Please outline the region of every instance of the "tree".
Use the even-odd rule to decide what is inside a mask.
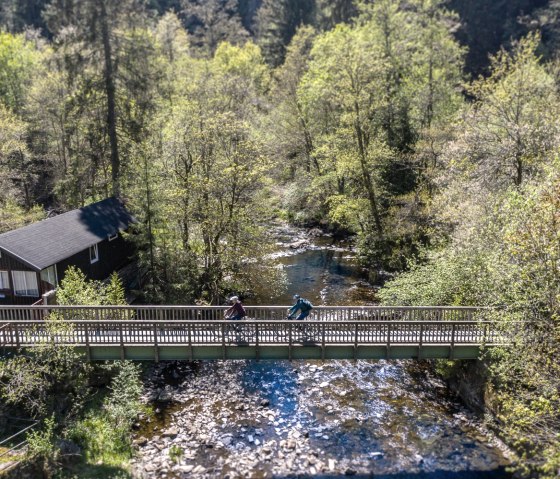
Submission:
[[[0,31],[0,102],[16,114],[21,114],[27,97],[27,92],[29,88],[40,59],[40,53],[33,42],[27,40],[23,34],[14,35]]]
[[[140,237],[150,253],[143,258],[144,270],[153,276],[147,280],[154,287],[156,296],[172,302],[192,301],[200,297],[211,303],[220,303],[226,291],[254,289],[266,274],[273,281],[278,275],[265,258],[270,244],[260,225],[265,219],[264,199],[260,190],[264,184],[268,163],[262,154],[260,140],[252,135],[251,120],[256,117],[256,107],[269,84],[269,73],[258,48],[250,42],[241,47],[222,43],[211,60],[195,60],[185,57],[176,68],[185,73],[177,78],[176,93],[171,100],[172,107],[154,120],[153,136],[147,144],[145,161],[139,162],[142,181],[134,187],[142,201],[135,202],[144,221]]]
[[[146,40],[147,17],[144,2],[140,0],[128,0],[124,2],[96,1],[90,0],[69,5],[65,2],[59,0],[50,3],[45,13],[50,30],[57,36],[60,47],[65,50],[64,63],[68,69],[70,82],[82,79],[87,97],[97,100],[101,97],[104,103],[105,127],[103,132],[108,139],[112,190],[113,194],[118,195],[120,190],[123,149],[123,142],[119,137],[119,127],[122,120],[126,119],[128,113],[138,111],[131,109],[136,99],[141,112],[147,112],[146,107],[142,107],[142,101],[145,94],[150,92],[152,70],[144,65],[142,69],[132,72],[130,67],[136,63],[125,62],[129,55],[133,55],[138,59],[149,59],[152,49],[150,39]],[[119,90],[122,85],[124,98],[130,94],[132,98],[120,104]],[[122,126],[125,133],[131,133],[130,124]],[[140,80],[144,81],[142,89],[137,86]],[[136,81],[131,84],[131,77]]]
[[[358,15],[358,9],[354,0],[315,0],[314,26],[315,24],[319,30],[328,30],[333,28],[340,23],[350,23],[351,20]]]
[[[28,147],[29,133],[29,125],[22,120],[0,103],[0,204],[2,208],[0,215],[0,230],[10,229],[10,224],[15,226],[24,224],[42,216],[42,211],[34,205],[34,195],[39,175],[38,168]]]
[[[313,41],[316,34],[312,27],[302,27],[297,32],[288,48],[285,63],[276,71],[275,80],[270,96],[275,101],[270,116],[265,118],[266,125],[263,129],[272,155],[283,169],[289,164],[292,168],[303,168],[308,174],[314,167],[319,173],[320,167],[318,162],[314,155],[313,134],[310,129],[310,122],[304,111],[301,100],[298,96],[298,87],[303,76],[306,72]]]
[[[182,0],[183,9],[181,14],[185,19],[185,26],[195,39],[193,43],[205,57],[211,57],[220,43],[225,41],[234,44],[244,44],[249,38],[249,34],[242,24],[239,12],[238,0]]]
[[[273,66],[277,66],[283,63],[286,47],[290,42],[298,27],[311,23],[313,11],[313,2],[310,0],[263,0],[262,4],[257,12],[255,20],[255,31],[256,41],[262,49],[263,55],[267,62]]]
[[[464,116],[463,131],[448,155],[451,162],[464,170],[467,175],[477,179],[477,183],[486,188],[505,188],[510,185],[521,186],[524,181],[539,174],[549,153],[557,147],[558,126],[554,119],[558,114],[560,104],[554,79],[540,62],[536,52],[539,41],[538,35],[531,35],[519,42],[511,53],[503,51],[492,59],[492,74],[487,78],[481,78],[474,82],[469,91],[476,100]]]

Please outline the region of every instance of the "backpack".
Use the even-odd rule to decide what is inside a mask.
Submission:
[[[301,299],[300,304],[300,311],[302,312],[306,312],[314,308],[312,304],[309,300],[305,299]]]

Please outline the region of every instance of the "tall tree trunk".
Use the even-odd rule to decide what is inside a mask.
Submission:
[[[107,122],[111,151],[112,179],[114,196],[119,196],[120,192],[120,161],[118,149],[118,142],[116,124],[116,108],[114,74],[109,28],[105,0],[100,0],[102,37],[105,61],[105,85],[107,100]]]
[[[356,102],[355,107],[356,118],[354,122],[355,131],[357,136],[360,162],[364,184],[366,188],[372,216],[373,216],[379,238],[383,239],[383,229],[377,205],[377,202],[373,183],[367,162],[367,158],[366,147],[364,143],[364,134],[360,122],[360,110],[358,105]]]

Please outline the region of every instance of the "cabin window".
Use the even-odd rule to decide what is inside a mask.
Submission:
[[[118,238],[118,232],[112,235],[108,235],[108,241],[112,241]]]
[[[38,287],[37,276],[35,272],[31,271],[12,271],[12,275],[14,292],[15,296],[39,297],[39,291]]]
[[[96,263],[99,259],[98,245],[96,244],[89,248],[90,262],[91,264]]]
[[[41,271],[40,276],[41,274],[41,280],[49,284],[53,287],[55,287],[58,285],[56,271],[55,266],[53,265]]]
[[[0,271],[0,290],[7,289],[9,289],[9,279],[8,272],[6,271]]]

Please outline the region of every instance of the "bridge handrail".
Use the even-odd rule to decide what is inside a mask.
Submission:
[[[105,305],[35,305],[31,306],[21,305],[0,305],[0,310],[49,310],[86,309],[109,310],[113,309],[130,310],[152,309],[179,310],[223,310],[229,307],[228,305],[215,306],[207,305]],[[490,310],[495,309],[489,306],[360,306],[333,306],[314,306],[313,310],[345,310],[349,309],[378,310]],[[293,305],[244,305],[245,309],[251,310],[258,309],[280,309],[284,310],[289,308]]]
[[[20,348],[50,343],[61,345],[75,345],[87,347],[109,345],[122,347],[123,355],[125,346],[150,345],[156,347],[170,345],[193,346],[217,345],[225,348],[226,344],[243,337],[243,344],[256,346],[286,344],[291,347],[299,340],[306,342],[310,337],[315,345],[347,345],[356,348],[360,345],[382,345],[388,348],[396,344],[416,345],[420,348],[425,344],[446,345],[465,345],[504,344],[505,338],[494,321],[362,321],[358,320],[336,321],[255,320],[249,321],[208,320],[166,321],[118,320],[81,320],[61,321],[58,325],[63,327],[58,330],[56,322],[32,320],[28,321],[8,321],[3,323],[8,327],[2,331],[6,343],[12,347]]]
[[[0,306],[0,321],[13,320],[43,320],[50,316],[66,320],[120,320],[157,320],[161,321],[178,320],[197,320],[204,319],[221,320],[227,307],[221,306],[192,306],[147,305],[137,306],[132,305],[116,306],[80,306],[45,305],[41,306]],[[315,319],[329,321],[358,320],[362,319],[373,321],[435,320],[452,321],[478,319],[485,316],[489,308],[445,306],[436,307],[422,306],[318,306],[312,310],[308,319]],[[245,306],[248,316],[263,320],[280,320],[286,318],[289,306]]]

